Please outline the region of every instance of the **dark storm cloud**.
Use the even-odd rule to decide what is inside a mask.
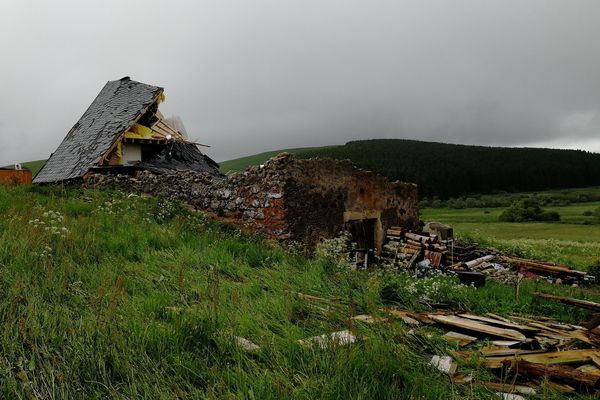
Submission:
[[[194,140],[214,146],[207,152],[219,160],[275,148],[332,144],[360,138],[400,137],[474,144],[575,146],[600,151],[600,23],[600,2],[595,0],[401,1],[306,0],[301,2],[277,0],[199,1],[72,1],[3,1],[1,13],[0,114],[0,163],[42,158],[52,152],[106,82],[123,76],[166,87],[167,101],[162,107],[166,114],[180,114]]]

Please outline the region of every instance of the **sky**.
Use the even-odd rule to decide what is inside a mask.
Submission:
[[[166,100],[160,107],[165,115],[180,115],[191,138],[212,147],[205,152],[218,161],[275,149],[340,144],[350,140],[373,138],[404,138],[467,144],[572,148],[600,152],[600,0],[222,0],[102,0],[55,0],[51,1],[1,0],[0,13],[0,165],[49,157],[107,81],[126,77],[165,88]]]

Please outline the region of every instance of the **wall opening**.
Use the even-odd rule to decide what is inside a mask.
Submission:
[[[356,245],[350,252],[354,255],[356,264],[366,267],[371,263],[375,261],[376,247],[376,231],[378,219],[372,218],[373,219],[351,220],[346,222],[345,229],[350,233],[352,240]]]

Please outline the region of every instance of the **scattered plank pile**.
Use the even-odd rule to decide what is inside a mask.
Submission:
[[[539,385],[544,384],[563,393],[579,392],[594,393],[600,388],[600,321],[598,316],[588,327],[561,323],[545,318],[536,319],[514,316],[509,319],[492,314],[480,315],[462,312],[437,311],[425,313],[419,313],[390,309],[387,314],[401,319],[409,325],[434,325],[449,330],[443,337],[449,341],[455,342],[461,350],[452,352],[453,359],[448,356],[434,356],[431,361],[432,365],[451,376],[454,383],[464,383],[472,381],[472,377],[460,373],[454,359],[460,359],[466,362],[475,359],[481,365],[494,371],[498,377],[497,381],[480,383],[489,388],[501,393],[535,394]],[[537,293],[536,296],[560,301],[564,303],[592,310],[600,313],[600,304],[587,301]],[[481,339],[486,339],[484,347],[470,350],[463,349]]]
[[[405,266],[406,261],[412,261],[411,264],[424,258],[428,259],[434,267],[438,268],[446,263],[445,257],[449,250],[447,245],[441,242],[436,234],[418,234],[406,231],[400,227],[392,227],[386,231],[386,244],[384,245],[381,258],[397,266]]]
[[[576,284],[588,283],[594,280],[593,276],[581,271],[577,271],[568,266],[552,263],[507,256],[494,249],[487,249],[474,244],[465,243],[460,241],[441,241],[436,234],[408,232],[399,227],[392,227],[386,231],[386,241],[380,258],[386,265],[400,269],[409,269],[424,264],[440,272],[480,272],[494,279],[507,283],[514,283],[519,279],[519,275],[531,278],[541,278],[555,283]]]

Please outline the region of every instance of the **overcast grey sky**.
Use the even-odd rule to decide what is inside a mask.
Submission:
[[[361,138],[408,138],[474,144],[554,146],[600,151],[600,0],[356,0],[223,0],[205,1],[59,0],[49,1],[3,0],[0,4],[0,164],[45,158],[53,151],[107,81],[130,75],[132,79],[164,87],[167,100],[161,107],[165,114],[181,116],[191,137],[212,146],[206,153],[220,160],[277,148],[334,144]]]

